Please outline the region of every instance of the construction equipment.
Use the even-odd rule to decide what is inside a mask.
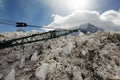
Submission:
[[[0,49],[2,49],[12,47],[21,45],[35,42],[46,40],[56,38],[62,36],[64,36],[70,34],[74,32],[78,32],[80,30],[78,29],[73,30],[69,30],[58,28],[56,29],[58,30],[55,30],[47,32],[36,34],[32,34],[32,35],[19,38],[8,40],[6,40],[0,41]],[[9,25],[19,27],[21,28],[26,27],[31,27],[42,28],[53,29],[55,28],[49,27],[40,26],[32,25],[28,25],[27,23],[21,22],[16,22],[8,20],[2,19],[0,19],[0,24]]]
[[[36,34],[32,34],[32,35],[19,38],[8,40],[4,41],[6,40],[2,41],[0,41],[0,49],[2,49],[16,46],[26,44],[40,41],[47,40],[55,38],[62,36],[64,36],[70,34],[74,32],[78,32],[79,30],[80,29],[77,29],[73,30],[55,30],[47,32]]]

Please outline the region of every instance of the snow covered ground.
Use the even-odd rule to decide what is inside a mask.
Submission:
[[[27,45],[14,47],[0,50],[0,80],[120,80],[120,33],[118,32],[111,32],[105,31],[107,32],[101,32],[85,34],[80,33],[82,34],[75,36],[70,36],[57,38],[46,41],[43,41]],[[0,40],[8,38],[9,39],[16,37],[19,37],[25,35],[29,35],[31,34],[14,32],[15,33],[5,33],[0,35]]]

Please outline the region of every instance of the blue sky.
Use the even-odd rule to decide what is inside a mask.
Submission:
[[[25,22],[32,25],[48,25],[53,22],[54,18],[52,16],[53,14],[57,14],[62,16],[66,16],[73,12],[75,10],[68,10],[68,8],[67,8],[61,4],[61,6],[58,1],[59,0],[0,0],[0,19],[2,19],[14,21],[17,22],[15,21]],[[120,0],[94,0],[95,1],[93,3],[89,4],[89,8],[85,8],[88,10],[92,10],[99,11],[102,13],[106,11],[111,10],[119,11],[120,7]],[[18,29],[18,28],[14,27],[16,26],[11,26],[0,24],[0,33],[11,31],[14,31]],[[23,28],[26,30],[34,30],[32,29],[38,30],[42,30],[38,28]],[[58,4],[59,4],[59,6],[55,6]],[[92,1],[94,1],[92,0],[90,0]],[[69,4],[68,2],[67,4]]]

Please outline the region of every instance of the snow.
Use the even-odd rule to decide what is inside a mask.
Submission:
[[[23,68],[25,64],[25,58],[26,57],[22,56],[20,61],[19,68]]]
[[[64,48],[63,53],[68,54],[66,55],[71,54],[73,46],[73,45],[70,41]]]
[[[12,69],[5,79],[6,80],[15,80],[15,71],[16,70]]]
[[[37,61],[39,58],[38,53],[39,52],[35,51],[32,56],[31,59],[31,61]]]
[[[53,39],[30,44],[26,45],[24,45],[24,52],[22,46],[18,46],[4,49],[0,50],[0,73],[2,78],[6,80],[72,80],[100,80],[119,79],[120,77],[120,33],[118,32],[114,32],[104,31],[106,32],[102,32],[92,33],[87,34],[79,33],[82,35],[72,36],[65,36]],[[16,37],[20,37],[26,35],[28,35],[27,33],[21,33],[16,35],[13,33],[5,33],[5,37],[3,37],[4,35],[0,37],[0,41],[2,37],[6,39],[6,38],[10,39]],[[32,34],[32,32],[29,34],[29,35]],[[11,70],[10,72],[8,71]]]
[[[56,67],[57,63],[55,60],[49,60],[48,63],[49,63],[48,66],[48,71],[49,73],[53,73]]]
[[[43,64],[39,67],[36,69],[35,75],[37,78],[37,79],[41,80],[45,80],[47,73],[48,65],[49,64],[45,63]]]
[[[2,73],[1,75],[0,73],[0,79],[4,78],[3,77]]]
[[[86,52],[84,49],[81,53],[85,56],[87,52]]]
[[[74,80],[83,80],[82,75],[81,77],[81,72],[78,71],[80,70],[76,68],[78,67],[74,67],[73,70],[73,74]]]

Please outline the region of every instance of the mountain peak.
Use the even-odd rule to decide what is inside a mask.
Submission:
[[[79,27],[79,29],[82,30],[80,31],[84,33],[91,32],[89,33],[94,33],[98,31],[103,31],[103,29],[93,25],[94,24],[88,23],[84,24],[81,24]]]
[[[86,23],[86,24],[83,25],[93,26],[95,26],[90,23]]]

